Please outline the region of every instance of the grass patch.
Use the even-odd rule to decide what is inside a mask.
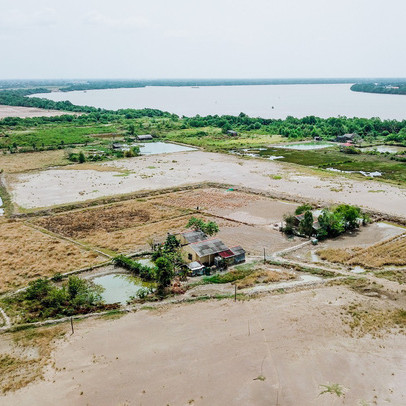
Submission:
[[[377,277],[386,279],[397,282],[400,284],[406,284],[406,270],[386,270],[382,271],[377,271],[373,274]]]

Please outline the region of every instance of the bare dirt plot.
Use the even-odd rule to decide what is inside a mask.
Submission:
[[[44,217],[34,221],[37,224],[51,231],[68,237],[81,239],[93,233],[107,233],[119,230],[130,228],[148,223],[160,221],[166,219],[180,216],[186,214],[183,210],[162,205],[158,202],[151,201],[130,200],[125,202],[77,211],[52,216]]]
[[[299,238],[289,240],[281,233],[272,229],[258,226],[238,225],[239,226],[221,228],[217,236],[230,246],[234,246],[241,245],[246,250],[247,255],[262,256],[265,247],[267,255],[284,249],[293,246],[300,244],[303,240]]]
[[[64,115],[68,114],[72,114],[74,113],[55,110],[42,109],[31,107],[21,107],[4,105],[0,105],[0,119],[7,117],[18,117],[22,118],[39,117],[48,117]]]
[[[378,404],[403,405],[406,399],[405,379],[406,345],[405,335],[386,334],[382,337],[372,338],[367,335],[359,339],[349,336],[350,327],[341,315],[349,303],[357,302],[366,306],[379,306],[379,300],[365,297],[342,287],[331,287],[274,296],[270,295],[244,302],[214,301],[180,305],[156,311],[139,311],[115,320],[82,322],[74,335],[70,336],[54,351],[55,369],[50,369],[45,380],[32,384],[23,390],[0,397],[0,405],[24,406],[33,404],[50,405],[167,405],[255,405],[312,406]],[[328,393],[321,395],[325,385],[337,384],[345,393],[344,399]]]
[[[37,152],[0,155],[0,171],[1,169],[6,173],[17,173],[41,169],[52,166],[64,165],[70,162],[66,159],[64,150],[56,150],[52,151],[47,151]]]
[[[0,245],[1,249],[0,258],[0,292],[2,292],[28,284],[28,282],[36,278],[46,276],[51,276],[58,272],[62,273],[103,262],[106,259],[100,257],[96,254],[85,250],[72,243],[54,238],[44,234],[20,222],[11,222],[9,223],[0,223]]]
[[[380,268],[387,265],[392,265],[401,266],[406,265],[406,233],[366,248],[358,247],[343,249],[324,249],[317,252],[321,259],[350,266],[359,265],[368,268]]]
[[[230,190],[211,188],[200,189],[165,195],[162,199],[167,204],[179,207],[187,207],[193,209],[197,208],[208,213],[251,224],[268,224],[281,222],[284,214],[291,213],[299,206],[293,203],[267,198],[263,196]]]

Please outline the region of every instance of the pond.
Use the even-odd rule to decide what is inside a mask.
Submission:
[[[125,304],[133,297],[135,297],[138,291],[142,288],[147,288],[152,287],[152,284],[144,282],[140,279],[127,274],[116,273],[95,277],[92,282],[104,288],[104,290],[101,294],[102,298],[106,304],[118,303]]]
[[[152,142],[148,143],[135,143],[131,145],[135,146],[139,146],[141,154],[144,155],[156,154],[171,153],[189,151],[193,151],[197,149],[195,148],[188,147],[176,144],[161,142]]]
[[[321,142],[308,142],[306,143],[287,144],[285,145],[276,145],[272,147],[277,148],[284,149],[301,150],[314,150],[327,148],[332,147],[335,145],[331,143]]]
[[[402,153],[406,153],[406,147],[389,145],[377,145],[379,146],[368,147],[362,148],[361,151],[375,151],[375,150],[380,153],[389,153],[393,154]]]

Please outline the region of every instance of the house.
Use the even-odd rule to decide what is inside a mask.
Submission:
[[[219,239],[213,239],[209,240],[205,240],[190,244],[183,247],[183,251],[187,254],[187,260],[191,262],[197,261],[205,265],[210,266],[214,264],[214,259],[219,253],[224,252],[229,250],[227,246]]]
[[[232,265],[246,261],[245,260],[245,250],[240,246],[229,248],[219,239],[208,239],[189,244],[183,246],[183,251],[187,256],[187,260],[193,262],[198,262],[204,265],[210,266],[214,264],[218,265],[221,261],[227,265]]]
[[[356,133],[352,133],[350,134],[346,134],[337,136],[336,138],[336,142],[345,143],[352,143],[360,141],[361,137],[357,134]]]
[[[141,141],[153,140],[153,136],[149,134],[145,134],[143,135],[138,135],[137,138],[140,142]]]
[[[318,230],[320,229],[320,225],[318,219],[318,217],[322,214],[322,210],[313,210],[311,212],[313,216],[313,232],[317,234]],[[300,222],[304,219],[305,213],[299,215],[295,215],[295,220],[294,225],[299,228]]]
[[[205,233],[200,230],[196,230],[198,231],[190,231],[184,232],[179,234],[179,240],[181,245],[185,245],[194,243],[206,240],[208,239],[208,237]]]
[[[238,136],[238,133],[235,131],[231,130],[227,130],[227,135],[232,136]]]
[[[121,150],[123,148],[123,144],[119,143],[113,143],[112,146],[113,149]]]

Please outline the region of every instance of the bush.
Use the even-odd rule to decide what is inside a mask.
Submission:
[[[118,266],[120,266],[128,270],[135,275],[140,277],[145,280],[150,281],[155,280],[155,269],[142,264],[127,257],[123,255],[119,255],[113,259],[114,263]]]
[[[310,211],[314,208],[312,206],[308,204],[306,204],[299,206],[295,211],[295,215],[299,215],[305,213],[306,211]]]

